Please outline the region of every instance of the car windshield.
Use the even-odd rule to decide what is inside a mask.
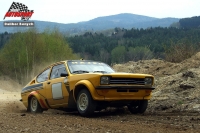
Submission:
[[[110,66],[104,63],[92,61],[68,61],[68,66],[71,73],[94,73],[98,72],[105,73],[113,73],[114,71]]]

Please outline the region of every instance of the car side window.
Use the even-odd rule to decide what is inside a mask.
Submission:
[[[66,68],[64,64],[60,64],[55,66],[54,66],[52,70],[50,79],[58,78],[61,77],[61,73],[63,73],[67,74]]]
[[[47,80],[48,80],[48,76],[50,71],[50,68],[48,68],[48,69],[44,71],[38,76],[36,80],[38,81],[36,82],[43,82]]]

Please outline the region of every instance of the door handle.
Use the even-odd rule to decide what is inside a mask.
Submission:
[[[47,84],[50,84],[52,82],[47,82]]]

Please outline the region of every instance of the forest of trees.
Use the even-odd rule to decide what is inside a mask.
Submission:
[[[155,27],[157,28],[139,29],[135,29],[133,28],[129,30],[125,29],[115,28],[111,35],[101,33],[91,32],[87,32],[82,35],[70,36],[66,36],[64,39],[65,43],[69,44],[70,48],[81,57],[85,59],[97,60],[105,62],[109,64],[118,63],[123,63],[129,61],[137,61],[143,59],[161,58],[173,61],[168,58],[166,58],[166,54],[169,54],[170,50],[169,49],[176,46],[182,45],[181,48],[192,49],[191,54],[199,50],[200,40],[200,28],[175,28],[171,27],[169,28]],[[7,43],[8,43],[11,37],[22,33],[13,33],[15,34],[5,32],[5,33],[0,34],[0,49]]]
[[[200,38],[200,29],[196,28],[186,29],[180,28],[182,29],[172,28],[166,28],[156,27],[158,28],[138,29],[132,29],[130,30],[115,28],[115,32],[110,36],[106,36],[100,33],[100,34],[88,32],[83,35],[76,36],[72,37],[66,37],[66,39],[75,53],[79,53],[80,56],[86,59],[100,60],[105,62],[109,64],[118,63],[123,63],[129,61],[137,61],[142,59],[146,59],[159,58],[165,59],[167,53],[172,52],[172,51],[168,50],[176,45],[182,45],[186,48],[191,48],[197,51],[199,46]]]
[[[179,22],[182,28],[199,28],[200,26],[200,16],[196,16],[191,18],[186,18],[180,19],[180,21]]]

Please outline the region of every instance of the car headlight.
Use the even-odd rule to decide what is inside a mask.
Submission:
[[[152,85],[153,79],[149,77],[146,77],[144,81],[145,81],[145,85]]]
[[[100,84],[109,84],[109,77],[105,76],[102,76],[100,79]]]

